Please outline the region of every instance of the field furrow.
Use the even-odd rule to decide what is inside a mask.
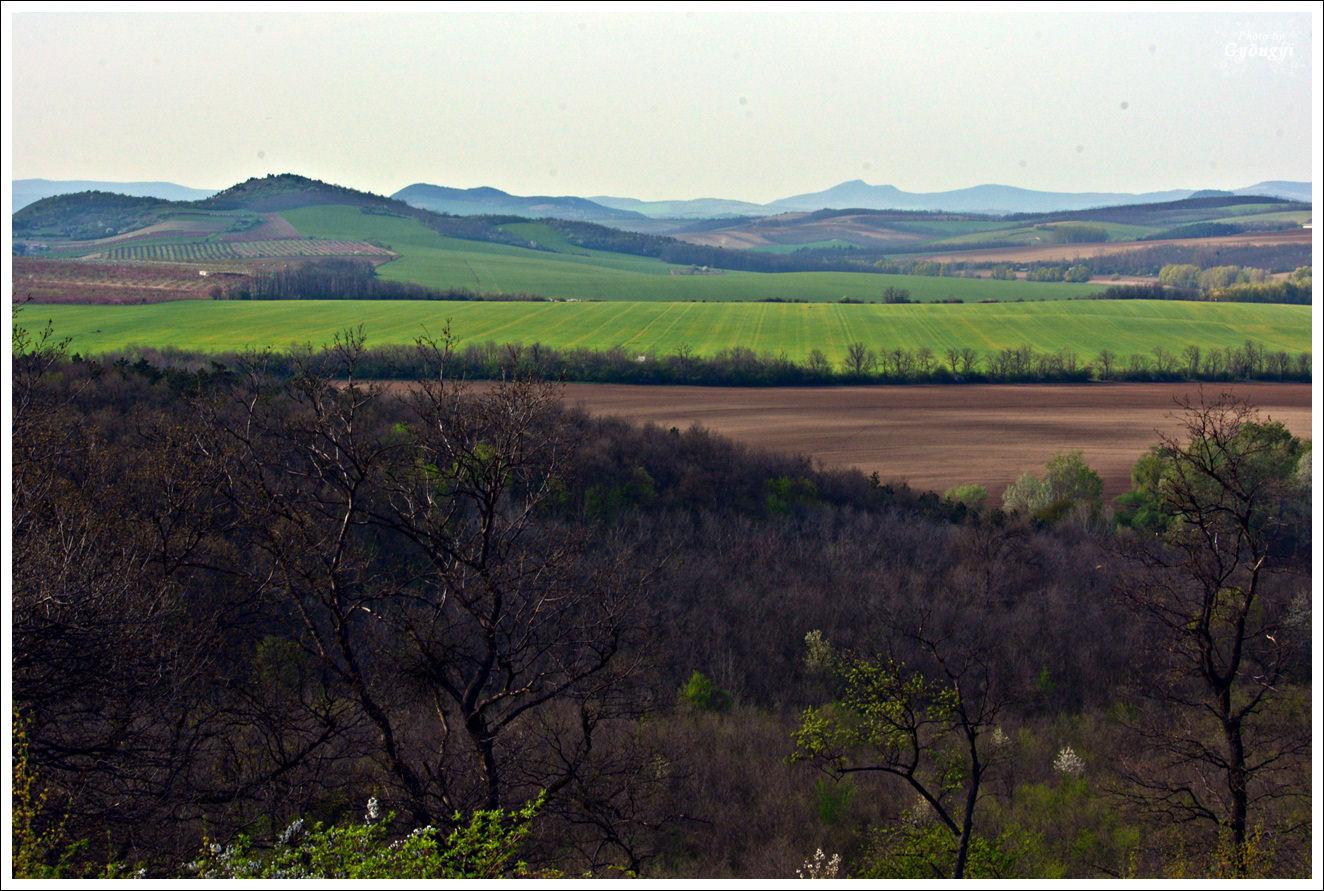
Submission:
[[[92,354],[135,344],[215,350],[260,346],[284,347],[293,342],[329,343],[336,331],[363,324],[371,345],[410,343],[426,329],[436,335],[448,320],[460,343],[495,341],[602,350],[617,347],[668,354],[684,343],[700,356],[731,347],[745,347],[802,361],[815,346],[835,362],[844,357],[847,344],[859,340],[875,351],[926,346],[938,354],[949,347],[971,347],[981,352],[1027,345],[1040,352],[1068,349],[1089,360],[1105,349],[1119,356],[1150,354],[1157,346],[1174,353],[1191,343],[1203,349],[1242,345],[1249,338],[1266,349],[1297,353],[1311,350],[1311,309],[1303,306],[1132,301],[1105,301],[980,305],[842,306],[838,305],[358,301],[235,302],[209,301],[126,307],[88,306],[40,306],[28,311],[52,320],[59,335],[73,337],[72,348]]]

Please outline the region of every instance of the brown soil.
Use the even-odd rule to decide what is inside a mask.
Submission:
[[[921,255],[927,259],[944,262],[1013,262],[1058,261],[1101,256],[1143,249],[1175,246],[1216,248],[1221,246],[1311,244],[1312,229],[1292,229],[1206,238],[1168,239],[1141,241],[1125,241],[1087,244],[1057,244],[986,250],[950,251]]]
[[[769,245],[790,244],[796,245],[838,239],[863,244],[893,244],[926,240],[924,236],[882,226],[875,215],[857,216],[836,216],[828,219],[800,222],[810,214],[787,214],[764,220],[758,220],[742,225],[710,231],[671,233],[671,237],[691,243],[710,246],[745,249]]]
[[[223,242],[272,240],[278,239],[297,238],[301,237],[297,229],[277,213],[271,213],[262,215],[263,222],[258,226],[250,230],[223,234],[218,239]]]
[[[221,272],[215,264],[205,261],[191,265],[175,265],[151,263],[110,263],[32,258],[13,258],[12,300],[42,303],[135,304],[191,299],[208,299],[213,287],[232,285],[241,276]],[[199,269],[206,267],[214,274],[200,277]]]
[[[826,465],[854,467],[888,481],[907,481],[912,488],[941,491],[959,483],[977,483],[986,487],[994,501],[1023,470],[1041,473],[1045,462],[1058,450],[1081,449],[1087,463],[1101,475],[1109,499],[1129,488],[1129,470],[1136,459],[1164,433],[1176,433],[1180,427],[1176,398],[1200,399],[1200,384],[991,385],[809,388],[718,388],[566,384],[564,401],[595,413],[621,416],[635,422],[684,429],[696,424],[754,446],[807,455]],[[1226,390],[1255,404],[1262,413],[1286,424],[1296,435],[1311,436],[1311,386],[1304,384],[1204,384],[1208,399]]]

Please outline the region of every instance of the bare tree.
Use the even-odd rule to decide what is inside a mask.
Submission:
[[[476,394],[443,377],[420,384],[402,399],[352,377],[363,340],[349,335],[331,351],[342,365],[338,381],[312,372],[307,358],[280,400],[263,400],[260,380],[230,432],[245,455],[233,496],[262,521],[253,573],[297,621],[299,645],[322,665],[376,731],[376,757],[415,820],[446,820],[453,812],[506,806],[566,787],[589,758],[597,725],[634,708],[627,651],[636,631],[632,601],[640,579],[626,570],[625,548],[596,545],[592,554],[582,533],[556,521],[547,510],[574,446],[564,429],[554,386],[515,380]],[[444,353],[428,359],[444,369]]]
[[[1226,395],[1209,402],[1183,404],[1185,425],[1182,438],[1166,438],[1157,452],[1162,467],[1153,496],[1169,524],[1160,541],[1138,543],[1130,552],[1134,567],[1119,591],[1122,600],[1148,625],[1168,666],[1164,676],[1142,687],[1148,704],[1133,725],[1153,753],[1125,769],[1132,784],[1128,794],[1179,821],[1204,821],[1230,834],[1234,872],[1245,874],[1248,831],[1273,803],[1308,793],[1297,772],[1308,768],[1310,737],[1308,721],[1290,713],[1309,674],[1304,667],[1303,639],[1309,639],[1308,561],[1301,554],[1307,512],[1292,507],[1303,498],[1296,470],[1304,446],[1279,423],[1262,421],[1248,404]]]
[[[874,369],[877,363],[877,355],[862,342],[852,342],[847,349],[847,354],[843,362],[843,368],[850,374],[858,376],[866,374]]]

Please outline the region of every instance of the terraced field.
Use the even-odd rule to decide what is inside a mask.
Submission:
[[[414,282],[438,289],[467,288],[480,293],[531,293],[565,299],[649,301],[755,301],[768,299],[837,302],[844,297],[865,302],[878,300],[888,286],[909,290],[913,300],[928,302],[954,298],[965,302],[1067,299],[1099,292],[1098,285],[1063,283],[1033,283],[919,276],[892,276],[847,272],[803,272],[781,273],[724,272],[712,275],[673,275],[679,267],[651,258],[589,250],[571,245],[544,225],[533,223],[508,224],[507,230],[547,249],[543,250],[444,237],[413,220],[363,213],[354,207],[323,206],[286,211],[281,214],[306,237],[351,240],[376,239],[404,256],[379,268],[382,278]]]
[[[950,347],[970,347],[980,352],[1029,345],[1037,351],[1071,350],[1088,360],[1107,348],[1122,357],[1160,347],[1176,352],[1189,343],[1205,348],[1243,345],[1249,338],[1269,350],[1297,353],[1311,350],[1311,308],[1303,306],[1193,303],[1170,301],[1084,301],[975,305],[874,305],[780,304],[313,301],[249,302],[205,301],[128,307],[84,306],[40,306],[27,311],[34,325],[51,318],[59,335],[73,337],[71,349],[94,354],[134,344],[215,351],[330,341],[336,331],[363,324],[370,344],[410,343],[425,330],[437,335],[448,319],[461,342],[540,342],[551,347],[622,348],[641,353],[670,353],[684,344],[700,356],[739,346],[803,361],[811,349],[820,349],[833,361],[843,358],[848,344],[860,340],[876,350],[928,347],[938,353]]]
[[[168,262],[182,262],[207,260],[349,256],[389,257],[392,252],[362,241],[301,238],[224,242],[206,241],[172,244],[156,244],[126,245],[109,248],[94,256],[109,260],[146,260]]]

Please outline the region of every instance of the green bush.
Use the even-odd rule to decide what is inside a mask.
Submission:
[[[319,823],[306,830],[302,819],[290,824],[270,850],[259,850],[246,835],[229,845],[205,843],[198,859],[187,866],[188,872],[207,879],[250,878],[395,879],[498,878],[527,875],[527,866],[514,859],[546,797],[542,795],[520,810],[509,813],[500,810],[476,811],[466,824],[455,814],[456,828],[443,838],[435,826],[420,827],[401,839],[389,839],[386,827],[392,817],[378,818],[376,798],[369,801],[367,817],[362,825],[324,827]]]
[[[696,670],[680,689],[678,696],[681,703],[699,711],[718,712],[728,712],[732,706],[733,701],[730,693],[720,688],[710,679]]]

